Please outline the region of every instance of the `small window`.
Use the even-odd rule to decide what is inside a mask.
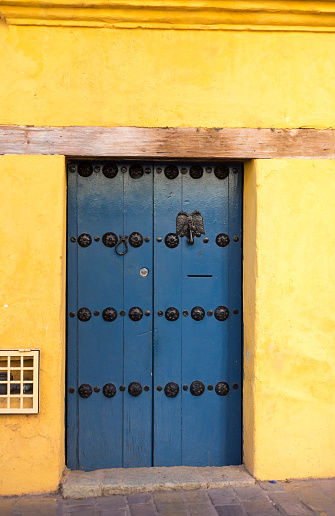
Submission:
[[[40,350],[0,350],[0,414],[36,414],[39,410],[39,364]]]

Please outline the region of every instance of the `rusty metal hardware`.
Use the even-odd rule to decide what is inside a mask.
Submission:
[[[234,242],[238,242],[239,241],[239,237],[238,236],[234,236],[233,239]]]
[[[229,244],[230,240],[229,236],[228,235],[224,233],[221,233],[217,235],[216,240],[216,244],[220,247],[225,247]]]
[[[238,384],[234,383],[233,385],[233,389],[236,390],[238,389]]]
[[[176,321],[179,317],[179,312],[177,308],[173,307],[168,307],[165,312],[165,316],[168,321]]]
[[[225,382],[218,382],[215,387],[215,389],[216,393],[220,396],[225,396],[228,394],[229,390],[229,385]]]
[[[217,165],[214,170],[214,173],[217,178],[221,180],[222,180],[228,177],[229,173],[229,169],[227,166],[223,165]]]
[[[190,390],[191,394],[195,396],[199,396],[203,394],[205,390],[205,385],[200,381],[194,381],[191,383]]]
[[[191,178],[196,179],[200,179],[203,175],[203,168],[199,165],[192,165],[190,169],[190,174]]]
[[[126,315],[126,312],[123,310],[120,311],[120,316],[123,317]]]
[[[197,306],[191,309],[191,317],[196,321],[201,321],[205,316],[205,310],[201,307]]]
[[[236,314],[234,315],[238,314],[238,309],[233,309],[233,314]]]
[[[183,390],[186,391],[188,390],[188,385],[183,385]]]
[[[157,386],[157,391],[159,391],[159,392],[163,390],[163,387],[160,385]]]
[[[70,241],[73,243],[77,242],[76,241],[76,237],[72,237],[74,236],[70,237]]]
[[[137,164],[132,164],[129,169],[129,173],[130,177],[134,179],[138,179],[142,177],[144,173],[143,168],[141,165]]]
[[[119,239],[115,247],[115,250],[117,254],[121,256],[125,255],[128,251],[128,244],[127,242],[128,236],[125,236],[119,235]],[[118,249],[121,244],[123,244],[124,248],[123,252],[119,252],[119,250]]]
[[[133,382],[129,384],[128,388],[128,392],[131,396],[135,397],[139,396],[142,392],[142,387],[140,383],[138,382]]]
[[[147,392],[150,390],[150,387],[146,385],[145,387],[144,385],[144,391]]]
[[[179,392],[179,387],[177,383],[173,382],[168,382],[170,383],[167,383],[164,389],[165,395],[170,398],[173,398],[177,396]]]
[[[89,177],[93,172],[93,166],[88,162],[82,162],[84,163],[80,163],[78,167],[78,174],[83,177]]]
[[[120,391],[123,392],[126,390],[125,386],[123,385],[122,384],[119,388]]]
[[[100,237],[99,236],[95,236],[94,239],[97,243],[100,239]]]
[[[92,241],[92,239],[90,235],[86,233],[82,233],[78,238],[78,243],[80,246],[85,248],[91,245]]]
[[[88,322],[86,321],[90,320],[92,315],[90,310],[86,307],[83,307],[79,309],[77,315],[79,320],[83,322]]]
[[[207,316],[213,316],[213,311],[212,310],[208,310],[207,312]]]
[[[161,317],[165,314],[164,313],[162,310],[159,310],[157,313],[158,316]]]
[[[103,310],[102,316],[105,321],[110,322],[114,321],[117,317],[118,314],[117,313],[116,309],[112,307],[108,307]]]
[[[167,178],[172,180],[177,178],[179,174],[179,172],[178,168],[174,165],[170,165],[165,168],[164,173]]]
[[[99,386],[95,386],[93,390],[94,390],[95,393],[99,393],[100,391],[100,387]]]
[[[209,384],[207,388],[209,391],[212,391],[214,388],[212,384]]]
[[[94,316],[99,316],[100,315],[100,311],[99,310],[95,310],[94,312]]]
[[[118,173],[118,167],[114,164],[108,164],[103,167],[103,173],[106,178],[111,178],[109,179],[115,178]]]
[[[169,248],[175,248],[178,246],[179,242],[179,237],[174,233],[170,233],[166,235],[164,241],[165,241],[165,245]]]
[[[69,314],[69,315],[71,318],[75,317],[76,313],[75,315],[75,312],[71,311]]]
[[[182,312],[184,317],[187,317],[189,314],[190,313],[186,310],[185,310]]]
[[[208,243],[209,242],[209,238],[205,237],[203,240],[204,243]]]
[[[79,386],[78,391],[79,395],[83,398],[87,398],[90,397],[93,391],[91,385],[84,383]]]
[[[214,315],[216,319],[220,321],[224,321],[228,318],[229,314],[229,311],[227,307],[223,306],[218,306],[215,310]]]
[[[194,236],[198,237],[205,234],[204,227],[203,219],[200,212],[196,210],[190,214],[182,211],[178,213],[176,220],[176,234],[182,237],[186,236],[189,244],[192,245],[194,244]]]
[[[143,316],[143,312],[141,308],[139,307],[132,307],[129,311],[129,318],[133,321],[137,321],[141,320]]]
[[[108,232],[103,235],[102,240],[103,244],[107,247],[115,247],[118,241],[117,235],[115,233],[111,232]]]
[[[136,248],[140,247],[143,243],[143,236],[138,232],[133,232],[129,237],[129,243],[132,247]]]
[[[75,392],[75,388],[73,387],[69,387],[68,391],[69,389],[69,393],[73,394]]]
[[[150,242],[150,237],[145,237],[145,239],[144,239],[146,243]]]
[[[115,385],[112,383],[108,383],[103,386],[103,393],[105,397],[110,398],[114,397],[117,391]]]

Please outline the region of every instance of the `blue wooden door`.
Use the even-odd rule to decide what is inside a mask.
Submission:
[[[67,455],[69,468],[91,470],[100,468],[186,465],[213,466],[241,463],[241,278],[242,168],[240,164],[218,163],[154,163],[74,161],[68,165],[68,342],[67,365]]]

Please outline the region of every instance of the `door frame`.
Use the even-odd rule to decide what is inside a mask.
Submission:
[[[240,387],[241,391],[241,463],[244,464],[244,449],[243,445],[244,439],[244,424],[243,417],[244,407],[243,403],[244,381],[244,316],[244,307],[243,303],[244,299],[243,291],[244,293],[243,282],[244,275],[243,266],[243,247],[244,225],[243,221],[244,209],[244,164],[246,160],[238,159],[233,160],[228,158],[213,158],[209,159],[184,157],[184,158],[171,158],[165,159],[156,157],[146,157],[137,159],[142,162],[162,161],[179,162],[203,162],[203,161],[215,163],[220,162],[231,162],[235,161],[241,164],[242,182],[242,216],[241,220],[242,230],[241,234],[242,240],[241,263],[241,383]],[[66,286],[65,290],[66,300],[65,304],[66,310],[65,316],[66,326],[65,351],[65,432],[65,466],[68,462],[67,437],[67,426],[68,412],[67,398],[66,394],[68,390],[68,376],[67,372],[68,364],[67,360],[68,356],[68,327],[67,318],[68,308],[67,301],[68,303],[67,258],[68,226],[68,211],[66,208]],[[69,162],[74,160],[87,161],[97,160],[102,161],[107,161],[116,160],[114,157],[86,156],[73,157],[67,156],[65,161],[66,179],[66,185],[68,185],[68,176],[67,172]],[[135,158],[123,157],[118,156],[117,161],[135,161]],[[65,198],[68,199],[68,190]]]

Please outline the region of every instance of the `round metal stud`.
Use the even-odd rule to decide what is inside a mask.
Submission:
[[[181,174],[185,175],[186,173],[187,175],[187,169],[186,168],[182,168],[181,170]]]
[[[119,388],[120,391],[123,392],[126,390],[125,386],[123,385],[122,384]]]
[[[89,321],[92,315],[90,310],[87,307],[83,307],[79,309],[77,315],[79,320],[83,322]]]
[[[76,313],[75,315],[75,312],[71,311],[69,314],[69,315],[71,318],[75,317]]]
[[[99,386],[95,386],[93,390],[94,390],[95,394],[96,393],[100,392],[100,387]]]
[[[84,383],[79,386],[78,391],[79,395],[83,398],[87,398],[90,397],[93,391],[91,385]]]
[[[126,315],[126,312],[123,310],[120,311],[120,316],[123,317]]]
[[[157,169],[156,167],[156,172],[159,173],[163,172],[162,171],[162,168],[158,167]]]
[[[146,169],[145,167],[145,172],[146,174],[150,174],[151,172],[151,168],[147,167]]]
[[[134,179],[138,179],[142,177],[144,173],[143,168],[141,165],[137,164],[132,164],[129,169],[129,173],[130,177]]]
[[[160,385],[157,386],[157,391],[161,392],[163,389],[164,388]]]
[[[69,172],[72,173],[76,172],[76,167],[72,165],[73,166],[69,166]]]
[[[99,310],[95,310],[94,312],[94,316],[99,316],[100,315],[100,311]]]
[[[118,238],[116,234],[112,232],[108,232],[103,235],[102,240],[103,244],[107,247],[111,247],[109,248],[115,247],[118,241]]]
[[[103,390],[103,394],[108,398],[110,398],[114,397],[117,391],[117,390],[114,384],[112,383],[108,383],[104,385]]]
[[[177,308],[173,307],[168,307],[165,312],[165,316],[168,321],[176,321],[179,317],[179,312]]]
[[[208,310],[207,312],[207,316],[210,316],[208,317],[213,316],[213,311],[212,310]]]
[[[188,385],[183,385],[183,390],[186,391],[188,390]]]
[[[144,267],[140,269],[139,273],[141,277],[147,277],[149,274],[149,270],[146,268]]]
[[[174,165],[170,165],[166,167],[164,171],[165,176],[169,179],[172,180],[177,178],[179,174],[179,172],[178,168]]]
[[[209,384],[207,388],[209,391],[212,391],[214,388],[212,384]]]
[[[145,312],[145,316],[150,316],[150,314],[151,312],[147,310]]]
[[[115,178],[118,173],[118,167],[114,164],[108,164],[110,165],[105,165],[103,168],[103,173],[106,178],[111,178],[109,179]]]
[[[99,236],[95,236],[94,239],[94,241],[98,242],[100,239],[100,237]]]
[[[121,166],[121,171],[122,173],[126,173],[127,171],[127,167],[123,166],[122,168]]]
[[[185,310],[182,312],[184,317],[187,317],[189,314],[190,313],[186,310]]]
[[[129,318],[133,321],[137,321],[141,320],[143,316],[143,312],[141,308],[139,307],[132,307],[129,311]]]
[[[78,167],[78,174],[83,177],[89,177],[93,172],[93,166],[88,162],[82,162]]]
[[[233,173],[236,174],[238,173],[238,169],[237,168],[233,168]]]
[[[100,171],[100,166],[95,166],[94,168],[94,172],[97,173],[101,172]]]
[[[150,242],[150,237],[145,237],[145,239],[144,239],[146,243]]]
[[[162,242],[162,238],[161,237],[157,237],[157,242]]]
[[[82,233],[78,238],[78,243],[81,247],[85,248],[91,245],[92,241],[92,239],[90,235],[86,233]]]
[[[216,240],[215,240],[217,245],[220,247],[225,247],[229,244],[230,240],[228,235],[224,233],[221,233],[217,235]]]
[[[162,317],[164,313],[163,312],[162,310],[159,310],[157,313],[158,316],[161,317]]]
[[[73,237],[73,235],[70,239],[71,242],[74,243],[76,242],[76,237]]]
[[[200,381],[194,381],[191,383],[190,390],[191,394],[195,396],[199,396],[203,394],[205,390],[205,385]]]
[[[207,173],[211,173],[212,172],[212,168],[210,167],[206,167],[206,171]]]
[[[223,306],[218,306],[215,310],[214,315],[216,319],[220,321],[224,321],[228,318],[229,314],[229,311],[227,307]]]
[[[221,180],[222,180],[228,177],[229,173],[229,169],[227,166],[223,165],[217,165],[214,170],[214,173],[217,178]]]
[[[234,315],[238,314],[238,309],[233,309],[233,313]]]
[[[112,307],[108,307],[104,309],[102,315],[103,319],[107,322],[111,322],[115,320],[117,317],[117,311]]]
[[[225,382],[218,382],[215,387],[215,392],[220,396],[225,396],[228,394],[229,390],[229,385]]]
[[[74,387],[70,387],[69,389],[69,393],[73,394],[75,392],[75,388]]]
[[[138,232],[134,232],[129,236],[129,240],[128,241],[131,246],[135,248],[136,248],[140,247],[143,243],[143,236]]]
[[[191,309],[191,317],[196,321],[201,321],[205,316],[205,310],[201,307],[197,306]]]
[[[144,386],[144,391],[147,392],[151,389],[150,388],[149,386]]]
[[[136,382],[133,382],[129,384],[128,389],[128,393],[134,397],[135,397],[139,396],[142,392],[142,387],[140,383]]]
[[[168,234],[167,234],[164,241],[165,241],[165,245],[169,248],[175,248],[178,246],[179,242],[179,236],[174,233],[170,233]]]
[[[238,236],[234,236],[233,239],[234,242],[238,242],[239,241],[239,237]]]
[[[236,390],[238,389],[238,384],[234,383],[233,385],[233,389]]]
[[[171,382],[167,383],[164,389],[165,395],[170,398],[173,398],[177,396],[179,392],[179,385],[174,382]]]
[[[207,237],[206,236],[203,240],[204,243],[208,243],[209,242],[209,238]]]
[[[199,165],[192,165],[190,169],[190,176],[194,179],[200,179],[203,175],[203,168]]]

